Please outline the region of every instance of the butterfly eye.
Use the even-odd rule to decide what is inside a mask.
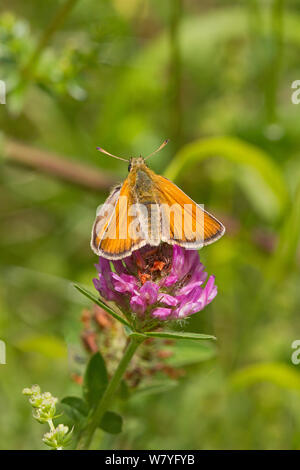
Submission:
[[[131,166],[132,167],[131,163],[129,163],[128,168],[128,172],[132,171],[131,170]]]

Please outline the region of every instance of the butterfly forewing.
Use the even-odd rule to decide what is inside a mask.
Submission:
[[[213,242],[222,236],[225,230],[223,225],[214,217],[197,204],[172,182],[166,178],[155,174],[155,181],[158,194],[162,218],[162,240],[166,242],[196,249]],[[165,223],[169,221],[169,230]]]
[[[132,251],[139,248],[147,243],[147,238],[142,229],[140,215],[134,210],[134,202],[133,195],[129,188],[128,179],[126,179],[119,191],[109,197],[104,205],[111,205],[111,210],[102,211],[98,216],[95,222],[92,239],[96,241],[92,245],[94,251],[99,255],[111,259],[120,259],[130,255]],[[107,217],[104,223],[102,218],[97,222],[99,215],[103,217],[103,211]]]

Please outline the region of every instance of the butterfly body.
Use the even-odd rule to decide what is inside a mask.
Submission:
[[[170,244],[177,244],[186,248],[197,249],[215,241],[223,235],[225,228],[220,222],[192,200],[179,188],[166,178],[158,175],[147,166],[143,157],[131,158],[128,167],[129,173],[123,184],[118,186],[113,189],[105,204],[98,209],[92,232],[91,247],[95,253],[107,259],[114,260],[121,259],[128,256],[134,251],[146,245],[157,246],[162,242]]]
[[[153,178],[154,174],[147,166],[141,156],[137,159],[132,159],[131,164],[130,162],[131,168],[128,177],[128,181],[129,185],[132,189],[133,196],[136,203],[141,203],[150,204],[151,202],[155,203],[155,186],[153,182]]]

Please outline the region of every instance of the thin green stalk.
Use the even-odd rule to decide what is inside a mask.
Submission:
[[[267,119],[269,123],[277,122],[277,97],[282,59],[283,45],[283,22],[284,0],[273,0],[270,14],[271,26],[270,41],[269,45],[270,53],[270,61],[267,72],[265,93],[266,95],[266,105]]]
[[[83,431],[80,437],[76,448],[77,450],[88,449],[92,441],[95,432],[104,414],[108,409],[112,401],[119,386],[123,376],[136,350],[144,339],[142,338],[135,338],[130,340],[123,357],[120,362],[103,395],[96,408],[91,415],[89,419],[86,427]]]
[[[182,0],[171,0],[171,7],[170,30],[170,98],[171,104],[170,108],[171,116],[171,137],[176,150],[182,145],[183,122],[182,95],[182,70],[181,57],[179,33],[182,10]]]
[[[261,66],[261,56],[263,32],[262,12],[258,0],[250,0],[248,3],[248,9],[249,31],[249,36],[251,49],[250,53],[256,60],[250,62],[251,68],[252,71],[253,65],[256,69],[256,74],[258,74],[258,70]]]
[[[259,87],[264,95],[265,103],[265,119],[268,125],[274,123],[278,120],[277,105],[277,99],[282,61],[283,47],[283,32],[284,0],[273,0],[269,8],[269,18],[270,28],[267,33],[264,25],[263,18],[264,7],[259,0],[249,0],[248,4],[250,35],[250,44],[252,45],[251,56],[251,71],[255,68],[255,76]]]
[[[54,33],[60,28],[75,5],[78,0],[67,0],[56,13],[56,14],[52,20],[46,28],[38,43],[31,56],[28,62],[23,69],[22,72],[25,78],[29,78],[42,52],[49,42]]]

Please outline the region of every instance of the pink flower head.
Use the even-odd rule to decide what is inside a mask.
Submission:
[[[214,299],[217,294],[217,289],[214,276],[210,276],[206,282],[207,274],[196,250],[188,250],[176,245],[169,245],[164,243],[157,247],[147,246],[134,252],[128,257],[118,261],[111,261],[101,258],[96,266],[99,278],[93,279],[94,285],[104,300],[114,302],[128,318],[134,313],[136,318],[161,321],[175,319],[183,319],[200,311]]]

